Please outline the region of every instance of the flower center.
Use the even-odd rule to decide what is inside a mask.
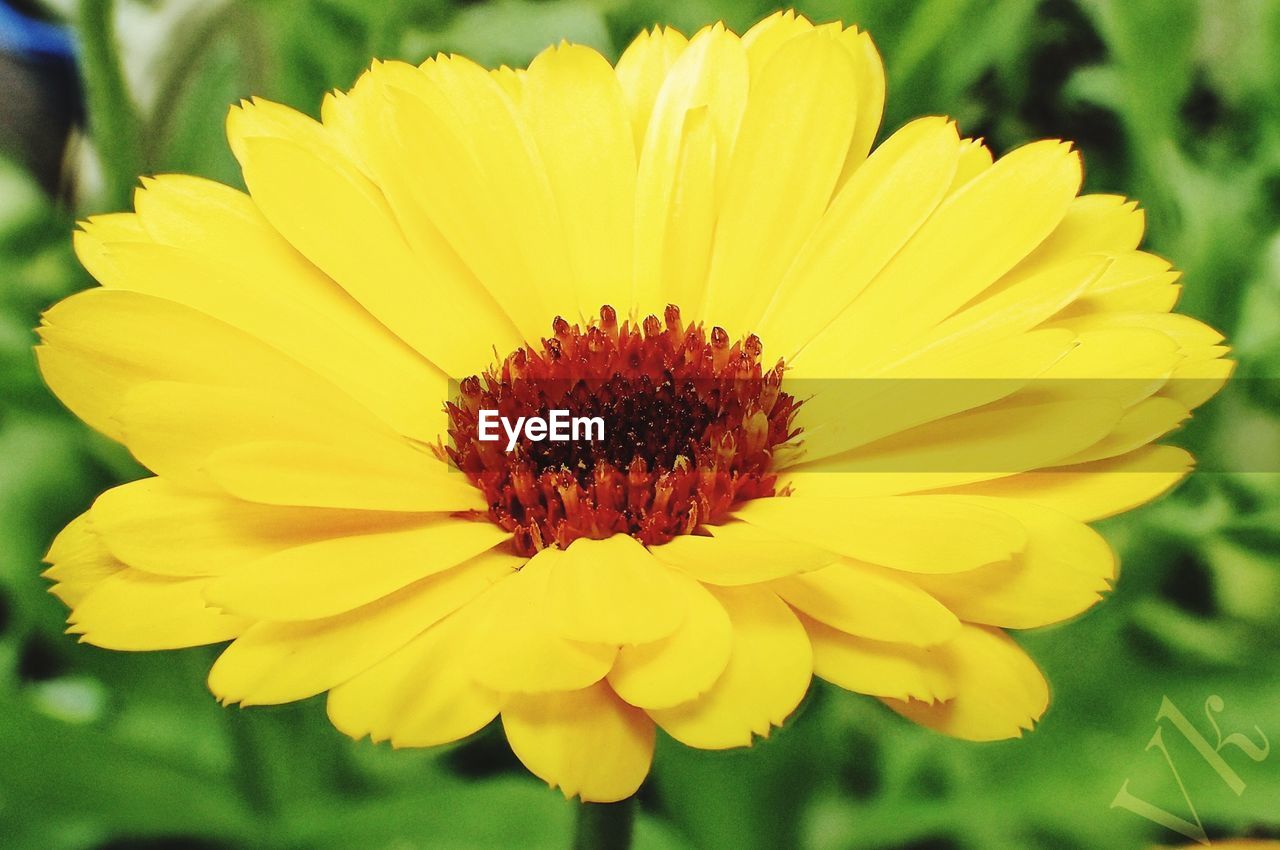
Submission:
[[[485,494],[490,519],[512,533],[517,552],[528,556],[551,545],[564,548],[581,536],[600,539],[624,532],[647,544],[659,544],[723,519],[737,502],[775,494],[776,475],[770,469],[775,449],[797,435],[791,424],[799,402],[781,390],[783,363],[762,369],[760,340],[753,335],[732,344],[724,329],[683,324],[677,306],[667,306],[663,320],[651,315],[642,322],[618,322],[615,309],[607,306],[585,328],[556,317],[552,338],[518,349],[484,374],[462,380],[456,400],[448,405],[451,445],[445,449],[453,463]],[[573,418],[574,426],[559,429],[568,439],[557,439],[544,425],[556,410]],[[517,426],[537,419],[544,423],[541,430]],[[597,417],[604,429],[590,427]]]

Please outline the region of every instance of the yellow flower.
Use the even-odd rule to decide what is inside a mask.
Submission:
[[[227,131],[249,194],[186,175],[145,180],[133,213],[92,217],[75,237],[79,257],[102,286],[69,298],[45,314],[38,360],[50,387],[84,421],[127,446],[156,476],[107,491],[53,543],[49,573],[83,641],[123,651],[232,642],[211,670],[209,686],[224,703],[277,704],[327,692],[330,719],[343,733],[430,747],[469,735],[499,716],[513,750],[535,775],[589,802],[630,796],[648,773],[656,726],[692,748],[742,747],[788,718],[816,675],[949,735],[981,740],[1018,736],[1044,713],[1049,691],[1035,665],[1002,630],[1059,622],[1092,606],[1116,575],[1112,551],[1085,523],[1139,505],[1171,487],[1192,463],[1181,449],[1151,445],[1216,390],[1231,369],[1218,333],[1170,311],[1179,289],[1167,262],[1137,250],[1144,219],[1131,202],[1080,191],[1081,161],[1064,142],[1033,142],[999,159],[940,117],[901,127],[868,156],[883,111],[883,68],[867,34],[786,14],[767,18],[740,38],[717,24],[688,39],[669,28],[640,35],[614,67],[588,47],[548,48],[525,70],[487,71],[461,57],[375,64],[350,92],[325,98],[322,123],[263,100],[232,109]],[[516,418],[559,408],[602,418],[608,433],[594,442],[521,439],[515,452],[479,433],[481,410]]]

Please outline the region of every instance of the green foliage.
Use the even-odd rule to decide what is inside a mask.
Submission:
[[[653,777],[642,793],[638,845],[651,848],[1137,848],[1179,837],[1110,803],[1126,780],[1135,794],[1184,818],[1190,814],[1159,751],[1146,749],[1166,695],[1214,742],[1203,708],[1211,694],[1223,697],[1222,731],[1280,739],[1280,232],[1280,4],[1259,0],[814,0],[798,5],[813,17],[855,22],[872,31],[889,67],[888,131],[919,114],[946,113],[1002,151],[1045,135],[1075,139],[1085,154],[1088,188],[1140,197],[1149,213],[1149,247],[1173,259],[1185,273],[1183,309],[1227,332],[1241,363],[1236,388],[1203,410],[1181,436],[1208,469],[1156,505],[1104,524],[1126,567],[1112,599],[1078,621],[1024,636],[1054,687],[1054,704],[1037,731],[1021,740],[983,746],[948,740],[914,727],[868,700],[817,685],[793,723],[747,752],[697,753],[661,740]],[[62,634],[65,612],[38,576],[40,558],[56,530],[109,485],[142,474],[130,458],[65,413],[41,386],[31,352],[39,310],[89,282],[70,253],[71,213],[52,205],[15,167],[2,168],[0,185],[0,845],[17,850],[84,850],[101,847],[436,848],[568,846],[572,808],[517,767],[495,727],[452,749],[402,752],[348,741],[328,726],[321,703],[243,711],[219,708],[202,685],[210,650],[126,656],[82,646]],[[110,155],[103,193],[84,192],[77,214],[121,206],[120,169],[188,172],[239,183],[221,132],[227,106],[242,97],[262,95],[316,114],[324,90],[351,85],[373,56],[418,61],[436,51],[459,51],[488,64],[519,64],[563,37],[616,54],[641,27],[670,22],[688,32],[719,18],[740,29],[773,8],[762,0],[505,0],[459,4],[436,0],[227,0],[211,4],[160,2],[134,5],[121,36],[126,63],[145,67],[149,88],[127,95],[138,107],[136,128],[117,115],[94,126],[128,135],[96,144]],[[1280,752],[1260,764],[1223,750],[1248,787],[1237,797],[1181,737],[1165,729],[1170,754],[1211,836],[1280,832]],[[106,81],[90,107],[121,96]]]

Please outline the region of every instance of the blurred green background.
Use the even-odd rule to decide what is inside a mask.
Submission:
[[[1280,467],[1280,108],[1280,3],[1264,0],[817,0],[796,5],[816,20],[842,19],[872,30],[889,68],[888,131],[919,114],[947,113],[999,151],[1045,136],[1076,139],[1085,154],[1088,188],[1141,198],[1149,214],[1148,247],[1185,271],[1182,308],[1228,333],[1241,364],[1234,390],[1202,410],[1181,438],[1216,472],[1199,472],[1172,497],[1103,525],[1123,559],[1123,578],[1109,601],[1075,622],[1020,636],[1052,682],[1054,703],[1036,732],[1021,740],[982,746],[940,738],[864,699],[816,684],[794,721],[749,751],[701,754],[660,739],[653,775],[642,791],[638,847],[1124,850],[1180,840],[1177,834],[1111,804],[1120,787],[1186,820],[1193,805],[1210,836],[1280,836],[1280,750],[1257,764],[1229,745],[1222,752],[1246,786],[1237,796],[1183,736],[1165,723],[1164,740],[1187,797],[1158,749],[1146,749],[1166,695],[1216,745],[1204,702],[1221,696],[1220,730],[1280,741],[1280,479],[1254,470]],[[418,61],[439,50],[463,52],[486,64],[524,64],[539,49],[562,38],[593,45],[613,59],[640,28],[664,22],[688,32],[721,18],[740,31],[776,7],[751,0],[496,0],[492,2],[304,0],[25,3],[8,6],[76,29],[87,108],[67,57],[21,44],[9,19],[0,62],[0,849],[566,847],[574,809],[519,768],[495,727],[459,745],[422,753],[352,742],[328,727],[320,699],[273,709],[221,710],[203,686],[214,649],[130,655],[97,650],[63,634],[65,612],[38,575],[51,536],[106,487],[143,474],[125,453],[73,420],[43,388],[31,352],[39,311],[90,282],[71,255],[69,236],[75,217],[125,206],[137,174],[181,170],[241,185],[221,130],[228,104],[248,95],[263,95],[315,114],[324,90],[349,86],[373,56]],[[88,141],[66,131],[86,112]]]

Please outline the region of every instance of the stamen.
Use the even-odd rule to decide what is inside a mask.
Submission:
[[[516,550],[527,556],[549,546],[564,548],[579,537],[602,538],[624,532],[647,544],[660,544],[721,520],[742,500],[775,495],[776,474],[769,470],[774,451],[799,433],[791,425],[799,403],[781,389],[783,362],[766,371],[760,364],[761,342],[755,335],[734,343],[721,327],[684,326],[678,308],[670,304],[661,319],[651,314],[639,323],[619,322],[614,308],[602,306],[599,318],[582,327],[557,316],[540,348],[522,346],[484,374],[462,380],[457,399],[447,405],[452,445],[445,448],[452,462],[485,494],[490,519],[512,533]],[[493,410],[510,421],[566,409],[575,417],[601,417],[606,424],[603,440],[532,441],[522,436],[509,454],[503,443],[479,439],[479,411]]]

